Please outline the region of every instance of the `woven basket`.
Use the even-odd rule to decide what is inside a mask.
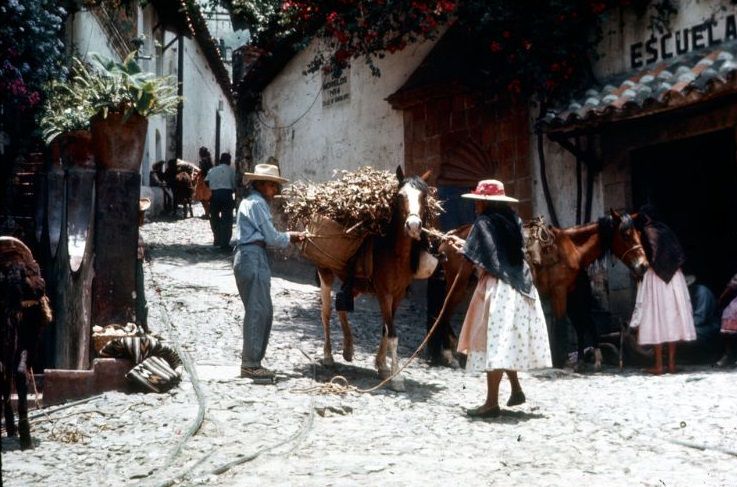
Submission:
[[[135,334],[94,334],[94,332],[92,336],[94,351],[96,356],[99,356],[100,351],[104,348],[107,343],[114,339],[118,338],[122,338],[135,336]]]
[[[345,227],[330,219],[322,217],[317,217],[306,226],[308,237],[300,244],[300,251],[303,257],[312,262],[317,266],[339,271],[345,268],[350,258],[358,251],[366,236],[366,232],[358,230],[347,233]]]

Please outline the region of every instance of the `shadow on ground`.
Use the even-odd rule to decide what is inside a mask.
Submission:
[[[350,364],[336,363],[331,368],[320,364],[315,365],[313,370],[313,364],[304,364],[295,368],[294,373],[303,377],[314,378],[316,385],[327,384],[332,381],[337,384],[342,385],[348,384],[362,390],[370,389],[376,386],[381,382],[375,370]],[[389,384],[385,385],[378,389],[367,393],[378,395],[404,395],[412,402],[426,402],[446,387],[440,385],[421,382],[410,378],[404,375],[406,391],[402,392],[393,391],[389,388]]]

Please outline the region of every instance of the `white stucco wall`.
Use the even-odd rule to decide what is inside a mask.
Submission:
[[[234,112],[200,48],[193,39],[184,38],[185,54],[184,58],[183,159],[197,162],[199,146],[207,146],[215,156],[216,124],[216,111],[220,108],[221,123],[220,136],[220,151],[235,154],[235,119]],[[160,30],[155,37],[152,29],[159,23],[154,7],[150,5],[144,9],[138,8],[137,31],[146,37],[142,53],[151,59],[140,58],[138,62],[142,69],[156,73],[158,65],[162,75],[171,75],[176,83],[177,54],[175,42],[165,53],[155,47],[154,38],[158,37],[163,45],[175,38],[173,32],[162,35]],[[105,31],[94,14],[82,10],[70,18],[67,30],[68,42],[76,54],[86,57],[95,52],[111,58],[120,60]],[[174,157],[174,133],[172,129],[174,116],[149,116],[147,136],[141,168],[142,181],[144,185],[148,184],[148,175],[152,164],[159,160],[165,160]]]
[[[91,53],[97,53],[109,58],[122,60],[113,47],[105,31],[94,14],[89,11],[79,11],[72,15],[68,21],[67,28],[67,35],[70,41],[66,44],[70,46],[73,54],[87,60]]]
[[[292,180],[305,179],[319,181],[332,178],[334,168],[352,170],[364,165],[370,165],[378,169],[393,170],[404,161],[403,111],[393,110],[385,99],[401,87],[432,48],[434,42],[423,42],[409,47],[380,61],[381,77],[374,77],[362,60],[355,60],[351,69],[345,73],[350,76],[350,98],[324,107],[322,97],[329,97],[321,90],[323,78],[320,73],[302,75],[317,48],[316,42],[295,56],[263,92],[261,111],[251,115],[254,132],[254,161],[259,164],[272,155],[278,159],[284,176]]]
[[[680,42],[681,47],[688,47],[688,52],[711,45],[729,39],[728,24],[734,20],[727,17],[737,15],[737,7],[728,0],[675,0],[677,7],[677,14],[670,17],[669,32],[654,32],[649,28],[650,14],[638,16],[633,9],[611,10],[603,29],[604,37],[599,47],[601,57],[594,67],[595,74],[602,77],[639,68],[662,61],[664,52],[676,54],[676,41]],[[710,19],[715,22],[710,26],[703,24]],[[633,66],[633,53],[635,61]]]
[[[638,16],[632,9],[611,10],[603,30],[605,35],[599,47],[600,58],[594,65],[594,70],[599,79],[604,79],[608,76],[648,68],[662,61],[662,51],[675,54],[676,33],[678,32],[681,46],[685,47],[684,39],[688,35],[688,52],[700,46],[709,47],[709,37],[715,49],[719,41],[725,41],[727,26],[737,18],[737,5],[732,5],[729,0],[681,0],[677,2],[678,12],[670,18],[670,37],[667,31],[655,33],[655,42],[651,42],[648,50],[647,42],[654,36],[649,27],[649,15]],[[545,148],[548,180],[554,205],[562,226],[574,225],[575,221],[576,189],[575,170],[575,158],[558,144],[546,139]],[[534,214],[549,216],[542,189],[539,160],[536,143],[533,139],[532,155],[534,179],[533,196]],[[605,207],[603,184],[601,174],[595,181],[593,196],[592,218],[602,215],[609,209]],[[710,36],[707,27],[701,27],[707,19],[713,19]],[[700,33],[695,46],[693,36],[694,28]],[[633,67],[633,44],[635,53],[634,59],[640,67]],[[585,167],[583,176],[585,192]],[[654,63],[646,63],[655,57]],[[659,52],[653,53],[653,48]]]
[[[234,112],[207,61],[204,55],[194,39],[185,38],[184,42],[183,105],[183,159],[194,162],[198,161],[198,151],[201,146],[207,147],[215,158],[216,124],[216,111],[220,109],[221,122],[220,143],[220,152],[229,152],[234,156],[235,148],[235,117]],[[176,47],[171,47],[171,54],[174,59],[173,66],[176,67]]]

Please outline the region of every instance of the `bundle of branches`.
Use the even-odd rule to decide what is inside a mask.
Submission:
[[[393,203],[399,188],[396,176],[391,172],[366,166],[354,171],[340,171],[337,179],[321,183],[303,182],[297,181],[283,191],[284,201],[283,210],[288,219],[290,228],[304,227],[317,216],[330,218],[348,229],[355,228],[377,234],[385,233],[386,226],[391,220]],[[435,189],[431,187],[427,197],[428,208],[432,220],[442,212],[442,207],[437,199]]]

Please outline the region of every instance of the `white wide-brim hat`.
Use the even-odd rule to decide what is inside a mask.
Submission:
[[[279,167],[271,164],[257,164],[254,169],[254,172],[245,172],[244,177],[250,181],[270,181],[282,184],[288,182],[288,180],[280,176]]]
[[[462,197],[471,199],[491,201],[500,201],[516,203],[520,201],[505,194],[504,185],[501,181],[491,179],[479,181],[476,188],[470,193],[463,194]]]

